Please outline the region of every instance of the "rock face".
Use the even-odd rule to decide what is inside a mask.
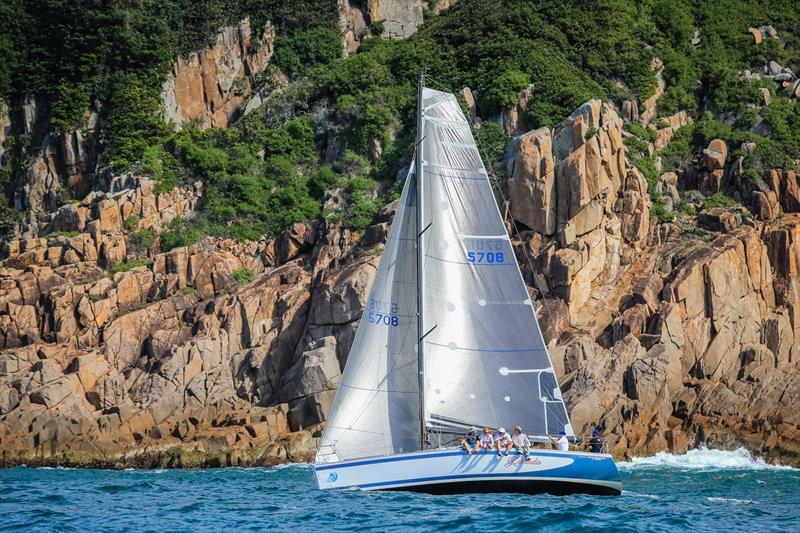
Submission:
[[[134,250],[128,232],[147,230],[156,232],[175,216],[190,216],[202,188],[179,189],[156,195],[153,181],[126,175],[111,182],[113,193],[97,193],[78,205],[68,204],[41,219],[37,231],[43,238],[5,241],[0,276],[0,344],[0,443],[6,462],[61,463],[91,458],[95,465],[181,463],[215,464],[221,452],[224,464],[265,464],[310,458],[321,421],[330,407],[376,265],[378,240],[361,249],[351,234],[340,229],[298,225],[272,241],[238,243],[209,239],[193,246],[159,253],[157,249]],[[240,288],[231,274],[242,267],[256,273],[255,282]],[[104,269],[142,257],[141,266],[124,268],[112,275]],[[317,268],[331,277],[313,281]],[[346,258],[347,267],[336,266]]]
[[[511,204],[513,217],[535,231],[547,235],[553,235],[556,230],[557,217],[555,164],[552,153],[552,135],[549,129],[543,128],[528,133],[514,140],[513,148],[517,154],[512,163],[508,186],[510,197],[518,200]]]
[[[635,256],[643,249],[649,234],[649,202],[645,180],[635,169],[627,165],[622,137],[622,121],[609,103],[594,100],[585,104],[552,131],[545,128],[527,133],[514,139],[508,151],[508,189],[513,217],[533,230],[550,243],[536,258],[537,270],[542,273],[542,291],[559,297],[568,305],[572,326],[586,325],[593,320],[589,301],[602,299],[603,287],[616,282],[630,266]]]
[[[73,131],[60,134],[46,134],[43,138],[39,149],[25,173],[15,179],[13,202],[16,209],[27,210],[37,213],[55,210],[65,200],[71,198],[81,198],[87,194],[91,188],[90,178],[96,161],[96,146],[101,127],[98,110],[93,108],[85,114],[83,127]],[[47,119],[40,116],[35,98],[25,98],[20,104],[22,111],[22,122],[16,125],[7,115],[0,114],[0,138],[4,137],[13,129],[24,135],[33,135],[38,122]]]
[[[339,14],[339,31],[347,54],[352,53],[356,51],[363,39],[372,35],[374,29],[377,24],[382,24],[383,30],[380,35],[385,38],[394,39],[404,39],[415,33],[423,21],[425,11],[430,10],[436,14],[456,3],[456,0],[440,0],[434,3],[430,3],[424,0],[338,0]]]
[[[800,396],[800,355],[797,275],[800,217],[791,214],[765,225],[748,222],[736,211],[718,207],[701,212],[695,221],[712,235],[707,243],[682,235],[680,228],[663,226],[652,232],[646,181],[625,159],[620,121],[609,104],[589,101],[553,131],[541,129],[514,138],[508,152],[508,187],[511,216],[531,229],[516,246],[532,252],[535,272],[525,272],[529,279],[538,273],[537,288],[547,295],[541,308],[563,309],[554,322],[552,313],[540,313],[575,429],[584,434],[597,425],[603,429],[616,456],[632,456],[667,450],[679,453],[702,443],[719,447],[745,446],[772,459],[793,464],[800,463],[800,421],[793,407]],[[726,143],[715,139],[703,153],[699,181],[709,193],[738,180],[737,165],[730,166]],[[765,176],[763,190],[758,190],[770,212],[795,212],[796,173],[778,169]],[[676,130],[692,119],[678,113],[657,130],[656,143],[667,144]],[[677,174],[664,174],[657,188],[665,197],[680,199]],[[634,118],[633,107],[628,108],[629,120]]]
[[[162,89],[162,102],[166,119],[177,125],[196,120],[204,127],[227,127],[238,115],[240,105],[250,93],[256,76],[263,71],[272,55],[272,46],[275,36],[274,28],[269,24],[258,33],[251,29],[249,20],[245,19],[237,25],[224,28],[217,35],[214,43],[206,49],[177,59],[173,64],[173,69]]]

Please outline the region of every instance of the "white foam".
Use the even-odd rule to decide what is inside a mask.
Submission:
[[[622,493],[623,496],[628,496],[633,497],[653,499],[660,499],[660,496],[650,494],[642,493],[638,493],[633,491],[623,490]]]
[[[273,466],[272,469],[279,470],[290,468],[299,468],[306,469],[310,467],[312,463],[286,463]]]
[[[730,469],[749,470],[796,470],[788,466],[767,464],[762,458],[755,457],[743,447],[734,451],[716,450],[703,447],[691,450],[682,455],[675,455],[665,452],[660,452],[650,457],[633,458],[631,461],[619,463],[618,467],[623,470],[634,470],[652,467],[665,467],[689,470],[726,470]]]
[[[707,497],[708,502],[721,503],[729,503],[735,505],[744,505],[753,503],[753,500],[743,499],[732,498],[714,497]]]

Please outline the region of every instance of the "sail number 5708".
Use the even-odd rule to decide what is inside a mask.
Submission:
[[[371,324],[390,326],[395,327],[399,325],[399,319],[397,315],[398,309],[397,303],[387,301],[383,301],[371,298],[369,302],[368,322]]]
[[[486,263],[490,264],[495,263],[505,263],[505,256],[503,252],[494,252],[472,251],[467,251],[467,261],[470,263],[477,263],[481,264]]]

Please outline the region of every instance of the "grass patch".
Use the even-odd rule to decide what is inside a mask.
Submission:
[[[151,247],[155,240],[155,235],[151,229],[145,229],[131,234],[128,241],[129,247],[134,251],[148,250]]]
[[[140,219],[137,215],[130,215],[124,222],[124,227],[129,231],[130,231],[134,230],[138,223],[139,223]]]
[[[145,266],[149,267],[153,262],[149,259],[148,258],[136,260],[123,262],[116,265],[109,269],[109,276],[113,278],[117,273],[123,272],[127,272],[135,268]]]
[[[46,236],[47,240],[62,237],[71,238],[75,237],[81,233],[78,231],[58,231],[50,233]]]
[[[241,286],[249,284],[254,278],[254,273],[250,269],[244,268],[238,268],[232,272],[232,276],[235,282]]]
[[[718,207],[730,208],[736,205],[736,201],[723,192],[718,192],[713,195],[707,198],[703,202],[703,209],[710,209]]]

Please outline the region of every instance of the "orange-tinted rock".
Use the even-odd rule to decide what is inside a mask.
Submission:
[[[508,192],[511,203],[512,216],[533,230],[546,235],[553,235],[556,230],[556,189],[555,168],[552,152],[552,142],[550,130],[545,127],[528,133],[514,141],[515,155],[511,163],[511,171],[508,183]]]
[[[172,72],[162,88],[162,100],[167,120],[179,125],[196,119],[204,127],[227,127],[238,115],[240,105],[249,94],[256,76],[263,71],[271,58],[275,31],[269,23],[262,31],[262,36],[259,41],[251,28],[249,20],[245,19],[237,25],[223,28],[216,37],[214,43],[203,51],[191,53],[187,56],[178,58],[174,63]]]

